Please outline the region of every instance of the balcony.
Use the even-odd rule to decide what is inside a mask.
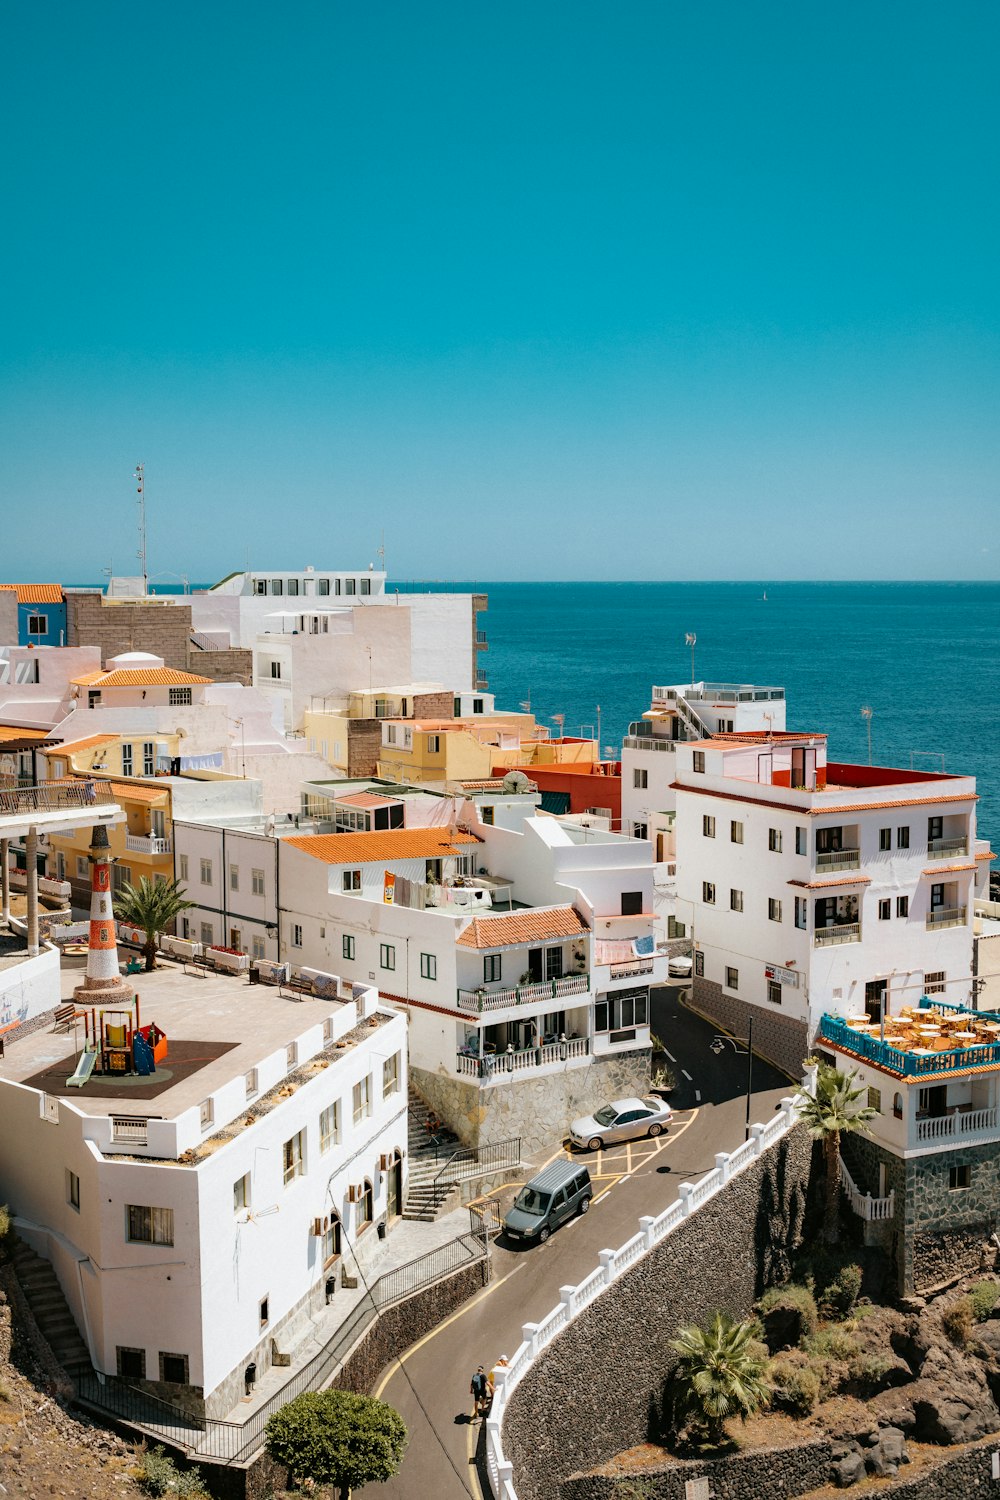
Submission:
[[[138,835],[126,832],[125,839],[126,851],[134,853],[143,854],[149,857],[167,855],[171,854],[171,839],[149,835]]]
[[[457,994],[458,1009],[481,1015],[521,1005],[541,1004],[550,1000],[588,993],[590,986],[590,976],[584,973],[541,981],[535,981],[510,987],[482,988],[473,991],[458,989]]]
[[[926,917],[926,930],[933,930],[962,926],[966,925],[967,907],[940,908],[932,911]]]
[[[610,965],[610,976],[611,980],[625,979],[654,973],[654,958],[650,956]]]
[[[832,851],[818,852],[816,856],[816,868],[823,870],[847,870],[860,868],[860,850],[855,848]]]
[[[861,922],[855,922],[814,929],[814,946],[819,947],[832,946],[849,943],[856,943],[861,941]]]
[[[952,1038],[945,1038],[941,1050],[931,1050],[922,1032],[916,1031],[910,1033],[922,1043],[898,1037],[884,1041],[866,1031],[852,1026],[841,1016],[824,1013],[820,1023],[820,1036],[835,1045],[897,1076],[916,1077],[959,1071],[980,1071],[1000,1062],[1000,1043],[995,1039],[1000,1031],[1000,1023],[991,1014],[988,1021],[984,1019],[986,1013],[971,1012],[962,1007],[935,1008],[922,1002],[919,1013],[920,1020],[952,1015],[958,1018],[953,1024],[961,1025],[963,1030]],[[968,1041],[970,1031],[976,1037],[973,1044]]]
[[[675,750],[675,742],[664,737],[648,735],[649,736],[627,736],[623,738],[623,748],[645,751],[652,751],[671,752]]]
[[[995,1133],[997,1126],[997,1109],[993,1107],[976,1109],[959,1107],[944,1115],[916,1120],[916,1135],[918,1143],[935,1143],[953,1140],[960,1141],[975,1136]]]
[[[111,805],[116,803],[116,797],[111,787],[98,781],[90,782],[75,779],[71,781],[51,781],[38,786],[0,790],[0,814],[18,815],[37,811],[41,812],[56,811],[95,805]]]
[[[481,1057],[460,1051],[457,1055],[457,1070],[460,1076],[479,1080],[484,1083],[503,1082],[515,1075],[529,1073],[534,1070],[588,1057],[590,1050],[590,1038],[580,1037],[516,1051],[508,1051]]]
[[[488,641],[486,631],[476,630],[476,636],[475,643],[477,651],[488,650]]]
[[[941,859],[956,856],[966,856],[968,852],[968,843],[966,837],[942,838],[928,840],[928,859]]]

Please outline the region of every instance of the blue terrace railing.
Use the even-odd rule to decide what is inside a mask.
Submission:
[[[1000,1062],[1000,1043],[982,1044],[924,1055],[916,1055],[852,1028],[841,1017],[825,1014],[820,1021],[820,1036],[883,1068],[906,1077],[913,1077],[953,1070],[981,1068]]]

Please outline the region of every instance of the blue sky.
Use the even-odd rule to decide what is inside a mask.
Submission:
[[[151,571],[207,580],[244,565],[367,565],[384,527],[389,571],[399,578],[996,578],[998,571],[998,87],[995,74],[1000,15],[995,3],[678,3],[308,3],[58,3],[9,11],[0,74],[5,234],[0,239],[0,496],[4,577],[86,579],[135,569],[133,465],[146,462]]]

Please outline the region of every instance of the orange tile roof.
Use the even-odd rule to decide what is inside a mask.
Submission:
[[[871,880],[870,876],[859,874],[852,876],[842,876],[824,880],[807,881],[797,880],[788,880],[789,885],[807,889],[815,889],[855,885],[860,884],[869,884]]]
[[[73,685],[90,687],[98,686],[111,688],[210,684],[212,679],[165,667],[149,669],[119,669],[108,672],[87,673],[70,680]]]
[[[354,793],[335,800],[337,806],[343,805],[367,809],[377,808],[389,805],[397,799],[366,793]]]
[[[520,911],[507,915],[474,918],[456,939],[457,945],[480,950],[519,946],[525,943],[575,937],[590,930],[573,907],[567,906],[553,909]]]
[[[481,841],[469,834],[434,828],[410,829],[353,833],[309,835],[284,839],[281,843],[298,849],[316,859],[328,864],[390,863],[394,861],[417,858],[436,858],[459,851],[460,847],[477,844]]]
[[[46,749],[43,753],[49,756],[69,755],[104,744],[117,742],[119,736],[111,734],[97,734],[75,741],[60,743]]]
[[[64,597],[62,587],[56,584],[1,584],[0,588],[12,590],[16,592],[19,604],[62,603]]]
[[[974,863],[964,863],[947,865],[941,864],[925,868],[921,873],[925,875],[934,875],[940,873],[974,872],[976,867]]]
[[[0,725],[0,748],[5,744],[21,745],[25,749],[51,743],[52,738],[50,732],[9,725]]]
[[[165,786],[161,788],[140,781],[120,780],[112,780],[106,781],[101,777],[102,784],[109,785],[114,793],[116,799],[149,802],[153,802],[169,795],[169,788]]]
[[[996,852],[988,851],[980,851],[974,856],[977,861],[991,861],[997,858]]]

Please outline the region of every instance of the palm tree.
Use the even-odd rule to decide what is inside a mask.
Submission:
[[[193,907],[194,903],[186,899],[178,881],[155,880],[142,876],[137,885],[125,884],[116,899],[117,917],[142,929],[146,935],[143,946],[146,972],[154,970],[159,935],[174,921],[179,912]]]
[[[768,1403],[771,1389],[767,1376],[767,1349],[757,1339],[758,1328],[753,1321],[735,1322],[725,1314],[716,1312],[706,1327],[688,1325],[681,1328],[669,1345],[681,1356],[674,1377],[679,1396],[678,1407],[705,1427],[709,1441],[717,1446],[724,1438],[724,1422],[728,1417],[738,1415],[743,1421]]]
[[[828,1243],[836,1243],[839,1237],[841,1172],[840,1145],[841,1135],[849,1133],[869,1133],[869,1122],[879,1113],[876,1109],[859,1102],[868,1091],[863,1087],[854,1087],[856,1070],[846,1074],[829,1064],[819,1063],[814,1094],[799,1094],[796,1103],[797,1111],[813,1138],[822,1141],[826,1171],[826,1198],[824,1215],[823,1236]]]

